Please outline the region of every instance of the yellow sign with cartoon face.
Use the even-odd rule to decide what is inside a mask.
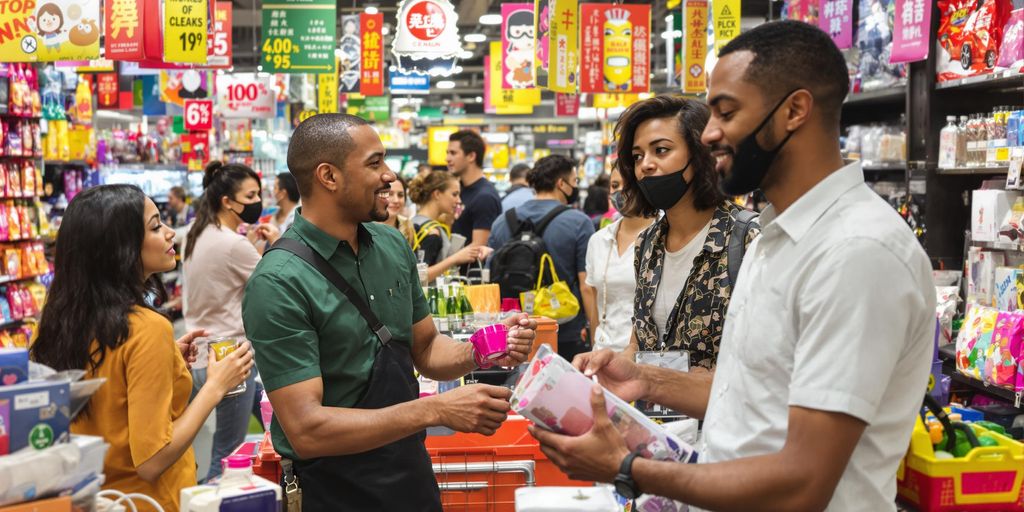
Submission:
[[[630,12],[623,9],[609,9],[605,14],[603,46],[604,54],[603,70],[605,89],[610,92],[630,90],[632,77],[633,29],[633,25],[629,20]]]
[[[94,59],[99,57],[100,14],[99,0],[14,0],[3,3],[0,13],[0,62],[27,62]]]

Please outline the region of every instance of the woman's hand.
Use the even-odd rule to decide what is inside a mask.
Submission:
[[[185,335],[176,341],[176,344],[186,362],[187,367],[191,370],[191,365],[195,363],[197,355],[197,347],[194,343],[195,339],[207,336],[206,330],[196,330]]]
[[[281,236],[281,232],[277,226],[267,223],[269,224],[262,224],[255,228],[257,235],[261,240],[265,240],[270,247],[279,240]]]
[[[221,397],[238,386],[246,380],[251,372],[254,357],[250,344],[247,340],[239,346],[232,352],[219,361],[216,360],[215,349],[211,346],[209,350],[209,363],[207,371],[207,386],[213,386]]]
[[[462,249],[454,254],[452,257],[454,264],[460,265],[472,263],[476,262],[482,259],[481,255],[486,247],[478,246],[470,246]]]

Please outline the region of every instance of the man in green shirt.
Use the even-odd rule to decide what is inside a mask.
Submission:
[[[288,250],[270,250],[250,278],[242,307],[247,336],[252,341],[261,375],[276,413],[271,428],[276,451],[293,461],[307,510],[441,510],[439,491],[423,441],[428,426],[445,426],[458,431],[492,435],[508,415],[510,391],[502,387],[470,384],[436,396],[419,398],[413,367],[428,378],[441,381],[456,379],[479,367],[472,344],[457,342],[437,332],[420,287],[413,253],[398,231],[372,221],[385,220],[390,183],[397,179],[384,162],[385,149],[375,131],[362,119],[344,114],[320,114],[305,120],[294,132],[288,150],[288,165],[298,184],[303,207],[285,238],[303,243],[345,279],[391,335],[375,333],[357,307],[315,268]],[[509,320],[509,355],[496,363],[512,367],[526,360],[532,346],[536,324],[523,315]]]

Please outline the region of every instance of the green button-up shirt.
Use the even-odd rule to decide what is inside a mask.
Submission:
[[[378,344],[377,338],[354,306],[315,269],[290,252],[276,250],[266,254],[250,278],[243,301],[243,318],[247,337],[253,344],[258,369],[267,392],[318,377],[323,379],[323,405],[333,407],[353,407],[367,388]],[[302,217],[300,212],[291,228],[283,236],[304,242],[325,259],[351,284],[390,331],[395,341],[411,345],[413,324],[429,316],[429,310],[419,283],[415,257],[399,231],[381,224],[365,223],[358,228],[358,256],[347,243],[333,238]],[[275,417],[271,429],[275,448],[283,456],[295,459],[295,455]]]

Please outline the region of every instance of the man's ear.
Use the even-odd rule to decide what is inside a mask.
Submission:
[[[314,180],[330,192],[334,192],[340,189],[341,170],[329,163],[320,163],[314,170]]]

